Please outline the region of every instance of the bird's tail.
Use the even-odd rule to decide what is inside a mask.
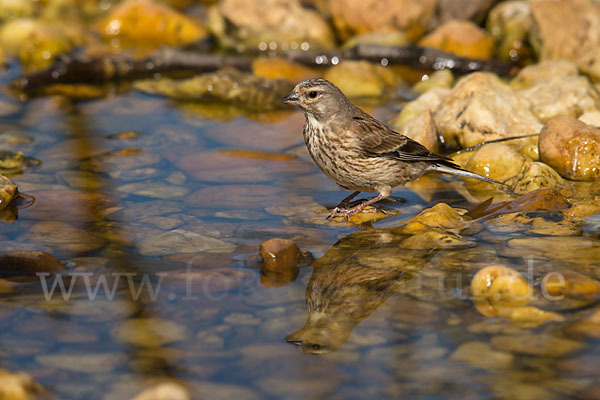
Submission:
[[[430,171],[445,173],[476,179],[487,182],[507,186],[509,186],[503,183],[481,175],[471,172],[462,169],[457,166],[455,167],[447,165],[435,164],[430,167]]]

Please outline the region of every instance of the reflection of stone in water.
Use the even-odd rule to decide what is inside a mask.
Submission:
[[[303,352],[311,354],[327,354],[335,351],[346,342],[355,326],[367,317],[401,287],[402,283],[412,278],[418,269],[425,265],[433,253],[401,250],[399,243],[405,236],[391,234],[387,232],[375,232],[363,231],[352,234],[341,239],[324,255],[313,263],[314,270],[306,290],[306,302],[309,313],[305,327],[287,336],[286,341],[299,346]]]

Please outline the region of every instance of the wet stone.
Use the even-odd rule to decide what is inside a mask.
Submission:
[[[490,344],[483,342],[474,341],[465,343],[458,347],[450,356],[451,359],[456,361],[465,363],[477,367],[490,370],[501,370],[509,368],[513,364],[514,357],[511,353],[494,350]]]
[[[66,223],[48,221],[36,223],[29,231],[27,235],[28,239],[36,243],[46,244],[54,247],[63,252],[70,253],[84,253],[99,249],[105,244],[103,239],[92,235],[85,230],[78,228]]]
[[[59,173],[58,177],[68,184],[71,187],[77,189],[98,189],[105,185],[104,179],[100,174],[83,171],[76,171],[72,170],[70,171],[64,171]]]
[[[525,328],[532,328],[548,322],[564,322],[565,317],[557,313],[545,311],[535,307],[521,307],[512,311],[509,315],[510,321],[517,326]]]
[[[167,217],[157,216],[146,217],[139,220],[140,223],[150,225],[163,230],[170,230],[175,228],[185,223],[185,221],[180,216],[172,215]]]
[[[260,319],[256,318],[251,314],[247,313],[231,313],[224,318],[224,322],[231,325],[255,326],[261,323]]]
[[[230,219],[238,220],[255,221],[267,218],[269,216],[266,214],[258,211],[252,210],[232,210],[228,211],[221,211],[214,213],[215,217]]]
[[[18,192],[17,186],[7,177],[6,177],[0,173],[0,211],[6,208],[16,196]]]
[[[493,74],[477,72],[468,75],[460,79],[449,94],[443,100],[434,116],[438,130],[450,146],[470,147],[482,142],[512,136],[517,132],[521,135],[538,133],[543,126],[530,110],[529,102],[522,98],[510,87]]]
[[[163,184],[158,182],[154,183],[150,182],[140,182],[138,183],[133,183],[124,185],[118,187],[118,190],[122,192],[135,195],[161,199],[169,199],[182,197],[189,193],[189,191],[186,187]]]
[[[525,278],[515,270],[502,266],[489,266],[478,271],[471,281],[470,289],[476,308],[484,315],[489,316],[502,315],[528,303],[532,295],[529,285]]]
[[[162,174],[158,169],[154,168],[137,168],[130,170],[123,170],[111,171],[109,174],[111,178],[126,181],[145,180],[158,177]],[[172,184],[173,182],[168,181]]]
[[[3,253],[0,253],[0,274],[4,276],[24,276],[33,275],[37,273],[45,273],[52,274],[65,272],[65,265],[50,254],[40,251],[16,250]]]
[[[502,253],[507,252],[512,257],[539,257],[547,259],[561,260],[570,263],[580,263],[588,265],[590,261],[600,259],[600,242],[582,237],[538,237],[534,238],[522,237],[506,240],[507,249],[502,251]]]
[[[46,399],[50,399],[51,395],[27,373],[21,372],[13,372],[3,369],[0,372],[0,398],[15,400]]]
[[[0,145],[3,149],[16,150],[17,147],[21,147],[28,144],[33,143],[35,139],[32,135],[18,131],[4,131],[0,133]]]
[[[223,47],[230,48],[239,51],[254,51],[264,46],[265,51],[267,43],[274,43],[274,51],[283,48],[301,49],[301,44],[306,43],[301,50],[332,48],[335,42],[333,32],[325,20],[315,11],[302,7],[299,1],[263,0],[225,0],[208,10],[208,26],[212,33],[216,36]]]
[[[554,298],[559,298],[566,297],[591,301],[600,298],[600,281],[597,280],[583,274],[568,270],[552,271],[547,275],[542,282],[542,289],[547,293]]]
[[[329,69],[325,74],[325,78],[333,83],[348,97],[352,98],[381,96],[394,85],[400,82],[390,70],[380,65],[373,64],[366,61],[352,61],[343,61]]]
[[[600,339],[600,311],[594,311],[594,312],[583,317],[578,320],[566,328],[566,332],[567,332],[569,336],[577,338],[582,338]]]
[[[130,221],[154,216],[165,215],[182,211],[182,206],[179,202],[162,200],[150,200],[148,201],[124,202],[124,208],[117,210],[109,215],[110,220],[111,219],[122,221]]]
[[[560,357],[580,349],[583,347],[583,343],[542,333],[538,334],[496,336],[491,339],[492,346],[497,349],[517,354],[532,355],[548,357]]]
[[[503,182],[519,174],[526,160],[524,156],[509,146],[503,143],[492,143],[482,147],[475,152],[466,165],[466,169],[472,172]],[[467,181],[466,186],[471,190],[479,190],[497,186],[497,185],[472,179]]]
[[[213,73],[207,73],[183,80],[164,78],[157,80],[142,80],[134,82],[134,87],[138,90],[145,93],[162,95],[172,99],[180,100],[223,103],[237,106],[243,109],[254,111],[267,111],[282,108],[281,98],[290,92],[294,85],[289,81],[280,79],[276,80],[261,78],[229,67]]]
[[[545,122],[551,118],[558,115],[568,115],[573,117],[577,117],[587,111],[594,111],[600,104],[600,96],[592,86],[587,78],[582,76],[571,76],[567,77],[554,75],[552,77],[535,81],[532,86],[519,92],[519,95],[530,102],[532,111],[540,121]]]
[[[265,268],[273,270],[285,270],[295,268],[297,263],[298,258],[300,255],[300,250],[298,246],[294,241],[288,239],[274,238],[262,243],[260,247],[260,254]]]
[[[499,233],[506,232],[511,232],[526,231],[532,234],[538,235],[557,236],[575,236],[581,234],[581,228],[574,223],[566,219],[559,212],[549,213],[542,213],[531,212],[527,213],[514,213],[501,215],[487,226],[490,231]]]
[[[111,334],[120,342],[140,347],[150,347],[161,346],[166,344],[185,340],[189,335],[188,329],[184,326],[167,320],[156,318],[134,318],[119,323],[111,330]]]
[[[140,253],[144,255],[162,255],[172,253],[193,253],[201,251],[220,253],[228,253],[235,250],[236,245],[226,242],[222,240],[183,229],[175,229],[170,231],[149,236],[142,239],[137,242],[137,246]]]
[[[394,128],[398,131],[406,123],[413,118],[426,111],[434,113],[438,110],[440,105],[449,94],[451,92],[449,88],[442,88],[440,87],[429,90],[421,95],[416,99],[406,104],[398,115],[391,123]]]
[[[422,35],[426,28],[426,23],[435,11],[436,1],[429,0],[425,1],[409,0],[394,1],[388,0],[374,3],[364,2],[357,2],[350,0],[333,0],[328,3],[334,26],[339,38],[345,40],[356,34],[371,32],[403,32],[409,40],[414,41]]]
[[[539,142],[540,160],[551,166],[562,176],[568,179],[580,181],[592,181],[600,179],[600,129],[586,124],[572,117],[564,116],[557,116],[548,121],[541,132]]]
[[[173,46],[190,44],[203,38],[206,34],[204,27],[196,21],[164,4],[149,0],[127,0],[112,9],[109,15],[98,24],[98,30],[105,38],[113,43],[118,43],[124,47],[135,46],[153,49],[163,45],[169,45]]]
[[[436,71],[431,74],[427,76],[427,78],[420,81],[413,85],[412,90],[418,93],[424,93],[432,89],[437,88],[449,89],[453,86],[454,82],[454,76],[451,71],[447,69]]]
[[[429,111],[424,111],[408,121],[400,128],[399,132],[407,136],[423,145],[429,150],[433,152],[439,152],[439,143],[437,131],[432,113]]]
[[[46,188],[35,191],[36,202],[32,206],[27,209],[27,217],[36,220],[40,220],[42,224],[62,224],[68,222],[78,226],[83,221],[88,221],[93,209],[93,213],[102,213],[115,203],[115,200],[97,192],[78,191],[78,190],[51,188],[49,189]],[[86,234],[81,237],[86,238]],[[62,233],[59,229],[57,232]],[[65,210],[69,210],[68,214]]]
[[[529,162],[524,165],[519,174],[510,179],[507,184],[511,185],[515,193],[520,194],[525,194],[544,187],[560,189],[565,186],[566,183],[562,177],[551,167],[546,164],[539,162]]]
[[[438,27],[419,41],[419,46],[434,48],[447,52],[453,53],[460,56],[465,57],[481,59],[489,59],[493,56],[494,46],[492,38],[487,32],[475,24],[469,21],[453,20],[449,20]]]
[[[179,384],[173,383],[161,383],[147,389],[137,395],[130,400],[191,400],[191,396],[185,388]]]
[[[13,174],[18,173],[24,170],[27,166],[27,162],[22,152],[4,150],[0,150],[0,172],[7,174]]]

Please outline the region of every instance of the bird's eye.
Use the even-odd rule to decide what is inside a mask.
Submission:
[[[308,94],[309,97],[313,99],[317,97],[318,96],[318,92],[314,91],[310,91]]]
[[[320,350],[320,345],[318,344],[312,344],[312,349],[313,351],[317,351]]]

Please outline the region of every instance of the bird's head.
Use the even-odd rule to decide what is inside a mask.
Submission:
[[[349,318],[345,314],[339,315],[329,315],[325,313],[317,312],[309,313],[309,318],[303,328],[287,336],[285,341],[295,345],[303,351],[304,353],[318,355],[328,354],[334,352],[346,342],[351,334],[353,329],[357,322]]]
[[[306,80],[298,83],[291,93],[282,99],[284,103],[298,106],[303,109],[305,113],[312,115],[318,121],[324,121],[348,109],[350,104],[340,89],[330,82],[324,79],[318,79]]]

